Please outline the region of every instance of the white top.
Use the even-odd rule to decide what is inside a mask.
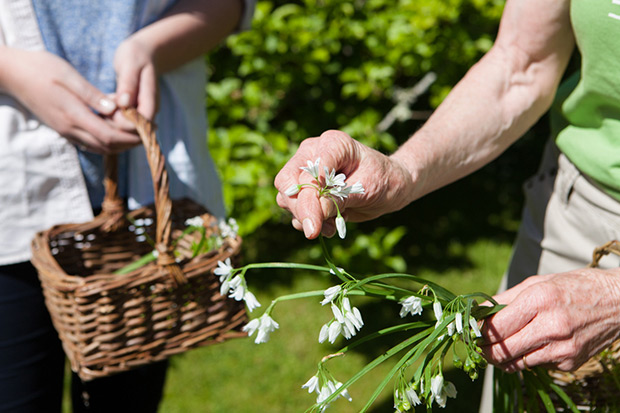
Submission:
[[[0,266],[29,260],[31,255],[30,244],[35,233],[56,224],[84,222],[93,219],[92,210],[75,147],[44,124],[13,98],[0,90]],[[189,197],[206,206],[214,215],[222,217],[225,213],[219,180],[205,141],[207,124],[204,107],[206,88],[196,86],[205,84],[205,61],[201,58],[161,77],[160,88],[162,93],[159,113],[155,121],[159,125],[174,125],[174,133],[159,138],[163,153],[166,157],[170,178],[170,193],[172,198]],[[46,50],[31,1],[27,0],[0,0],[0,45],[29,50]],[[149,171],[143,148],[131,149],[128,155],[128,171],[129,179],[127,191],[130,209],[152,202],[152,188]],[[248,28],[254,10],[255,0],[245,0],[244,16],[239,28]]]

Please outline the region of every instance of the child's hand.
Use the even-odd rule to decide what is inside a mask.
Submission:
[[[117,76],[117,89],[115,94],[116,102],[119,107],[136,107],[139,112],[148,119],[152,120],[157,112],[158,102],[158,92],[157,75],[151,51],[145,44],[142,44],[133,37],[130,37],[120,44],[116,51],[114,59],[114,66]],[[117,119],[121,122],[125,119]]]

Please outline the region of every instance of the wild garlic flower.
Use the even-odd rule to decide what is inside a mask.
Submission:
[[[401,392],[396,388],[394,395],[394,407],[398,413],[402,413],[410,411],[412,407],[419,405],[422,403],[417,393],[410,384]]]
[[[257,344],[266,343],[269,339],[270,334],[279,328],[279,324],[274,320],[266,313],[259,318],[252,320],[242,328],[242,331],[247,332],[250,337],[256,332],[258,332],[254,342]]]
[[[349,339],[355,335],[361,329],[364,324],[361,312],[355,307],[351,307],[350,301],[347,297],[343,297],[340,307],[333,302],[331,304],[331,308],[335,319],[324,325],[322,327],[319,334],[319,342],[322,343],[326,340],[333,344],[339,335],[342,334],[345,339]]]
[[[244,277],[236,274],[233,278],[234,268],[232,267],[230,258],[227,258],[224,262],[220,261],[217,262],[218,267],[213,270],[214,274],[219,277],[220,283],[220,295],[225,296],[227,295],[237,301],[244,300],[250,312],[261,306],[254,294],[249,291]]]
[[[247,306],[249,311],[251,312],[255,309],[261,306],[260,302],[256,299],[255,295],[251,292],[246,290],[243,299],[245,302]]]
[[[342,383],[338,381],[332,380],[328,380],[322,387],[316,400],[317,404],[322,404],[328,398],[333,394],[337,392],[342,387]],[[339,392],[338,396],[333,400],[335,400],[341,397],[345,398],[351,403],[352,399],[346,388]],[[325,404],[320,408],[320,412],[324,412],[328,408],[330,404]]]
[[[338,295],[341,291],[342,289],[340,285],[338,285],[327,288],[324,292],[325,299],[321,301],[321,305],[325,305],[332,302]]]
[[[440,373],[431,379],[431,395],[435,401],[440,407],[445,408],[446,403],[448,397],[455,398],[457,394],[456,388],[453,383],[449,382],[444,382],[443,375]]]
[[[458,312],[457,312],[455,316],[455,323],[456,331],[458,334],[462,334],[463,332],[462,313]]]
[[[314,375],[303,385],[300,387],[308,389],[308,393],[311,393],[315,392],[319,394],[320,394],[319,379],[317,375]]]
[[[319,168],[320,158],[321,157],[317,158],[315,162],[313,163],[309,159],[307,162],[307,166],[305,167],[300,167],[300,169],[310,174],[314,179],[318,181],[319,179]]]
[[[300,189],[301,189],[301,185],[297,184],[293,185],[292,185],[285,191],[285,195],[291,197],[299,193]]]
[[[218,223],[221,238],[236,238],[238,234],[239,228],[237,221],[233,218],[229,218],[228,220],[220,219]]]
[[[341,239],[344,239],[346,236],[346,224],[344,219],[339,213],[335,220],[335,222],[338,234]]]
[[[215,275],[220,277],[220,282],[223,282],[225,278],[226,278],[230,275],[231,275],[234,269],[231,264],[231,260],[230,258],[226,258],[225,262],[220,261],[216,262],[218,267],[213,270],[213,271]]]
[[[346,175],[342,173],[336,174],[335,168],[334,170],[333,167],[330,173],[329,168],[324,167],[325,177],[325,185],[328,187],[345,187],[346,185],[345,181]]]
[[[442,319],[443,313],[442,307],[440,302],[438,301],[434,301],[433,305],[433,309],[435,317],[438,323],[440,323]]]
[[[477,321],[474,317],[470,316],[469,320],[469,324],[471,328],[471,329],[476,337],[482,337]]]
[[[408,296],[408,297],[401,299],[400,303],[402,307],[399,314],[402,319],[409,313],[414,316],[417,315],[421,315],[423,310],[421,297],[413,296]]]
[[[204,226],[204,221],[202,217],[200,216],[196,216],[185,220],[184,224],[188,227],[200,227]]]

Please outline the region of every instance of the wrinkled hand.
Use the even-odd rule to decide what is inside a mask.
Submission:
[[[134,107],[147,119],[152,120],[157,112],[158,100],[158,90],[157,73],[153,59],[153,53],[147,44],[143,44],[134,38],[130,37],[119,45],[115,53],[114,66],[117,76],[116,103],[121,107]],[[131,127],[131,123],[120,116],[114,119],[127,127]]]
[[[139,136],[119,129],[112,123],[106,121],[101,117],[112,115],[116,109],[115,103],[87,81],[66,61],[50,53],[43,51],[29,51],[5,48],[7,59],[3,64],[6,82],[5,89],[25,106],[43,122],[73,143],[89,151],[100,153],[108,153],[122,151],[140,143]]]
[[[397,161],[356,141],[343,132],[333,130],[324,132],[320,137],[307,139],[302,142],[297,152],[276,176],[275,185],[279,192],[277,196],[278,205],[292,213],[294,228],[302,230],[307,238],[316,238],[321,232],[327,236],[333,236],[336,231],[335,221],[336,208],[331,200],[319,198],[316,189],[304,187],[297,195],[290,197],[284,193],[293,185],[313,182],[313,178],[301,170],[300,166],[306,166],[309,160],[313,162],[320,157],[320,172],[322,176],[324,166],[345,174],[349,185],[359,182],[363,185],[366,193],[353,195],[343,200],[337,199],[339,209],[345,220],[356,222],[373,219],[383,214],[400,209],[410,201],[405,194],[412,185],[411,174]]]
[[[619,336],[620,330],[620,282],[618,270],[583,269],[565,273],[530,277],[520,284],[496,296],[498,303],[508,305],[485,322],[483,329],[486,345],[482,348],[489,362],[509,372],[540,365],[564,371],[572,371],[578,368],[591,357],[610,345]]]

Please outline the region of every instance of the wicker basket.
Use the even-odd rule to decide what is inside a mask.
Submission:
[[[212,273],[218,261],[238,255],[241,238],[225,238],[220,247],[208,253],[192,257],[192,243],[200,241],[197,233],[179,237],[186,228],[185,220],[201,215],[208,235],[217,230],[216,220],[204,208],[190,200],[170,201],[167,174],[152,124],[139,115],[137,111],[129,108],[124,114],[134,122],[146,150],[154,184],[155,205],[128,212],[117,194],[116,159],[113,155],[106,158],[106,195],[100,215],[88,223],[60,225],[37,234],[32,244],[33,256],[32,261],[39,273],[47,306],[73,370],[84,380],[106,376],[166,358],[196,347],[217,343],[231,338],[245,336],[239,329],[247,319],[244,304],[219,295],[220,283]],[[123,275],[113,273],[154,250],[153,243],[146,240],[155,240],[156,259],[140,268]]]
[[[591,358],[578,369],[572,372],[553,370],[548,371],[551,377],[571,398],[576,404],[580,411],[620,412],[620,340],[617,340],[608,348],[599,354]],[[620,241],[612,241],[594,250],[592,261],[588,267],[596,268],[602,256],[612,253],[620,256]],[[557,397],[554,401],[557,408],[561,408],[563,404]]]

